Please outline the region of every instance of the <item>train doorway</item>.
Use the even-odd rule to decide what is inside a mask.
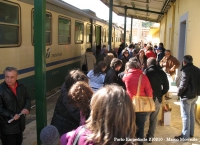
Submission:
[[[98,56],[100,54],[101,50],[101,26],[95,26],[95,34],[96,48],[96,56]]]

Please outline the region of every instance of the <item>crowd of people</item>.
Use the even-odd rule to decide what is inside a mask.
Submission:
[[[76,69],[69,71],[61,88],[61,93],[57,101],[51,122],[51,125],[47,126],[41,131],[40,138],[44,145],[76,145],[114,145],[125,144],[129,145],[136,144],[143,145],[143,141],[152,142],[151,138],[155,137],[156,124],[159,111],[161,107],[162,98],[165,94],[167,99],[169,99],[168,93],[169,87],[169,76],[173,79],[177,68],[180,66],[180,62],[172,55],[170,50],[165,49],[163,43],[160,43],[158,47],[147,44],[141,45],[140,43],[136,44],[131,43],[127,48],[124,44],[121,44],[119,49],[111,50],[108,51],[104,45],[97,60],[92,53],[92,49],[88,48],[85,55],[81,58],[81,65],[87,65],[87,71],[83,71]],[[25,116],[30,112],[30,98],[24,85],[17,80],[18,73],[16,68],[12,67],[7,67],[4,72],[5,80],[0,86],[0,127],[2,145],[21,145],[23,138],[23,132],[25,128]],[[194,137],[194,107],[197,97],[200,93],[198,90],[200,86],[198,79],[200,73],[199,69],[193,65],[193,58],[189,55],[185,55],[183,59],[181,81],[178,87],[178,96],[180,96],[181,108],[181,114],[183,126],[181,135],[175,136],[176,139]],[[153,99],[155,103],[155,111],[151,112],[135,112],[133,101],[139,90],[140,96],[145,96]],[[149,127],[146,136],[144,130],[145,122],[149,118]],[[15,120],[11,123],[6,123],[11,118]],[[138,90],[139,78],[141,78],[141,84]]]

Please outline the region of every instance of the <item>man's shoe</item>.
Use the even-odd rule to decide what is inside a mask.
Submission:
[[[152,138],[148,136],[146,136],[147,141],[148,143],[152,143]]]
[[[193,138],[193,135],[190,135],[190,138]]]
[[[180,140],[182,137],[182,135],[177,136],[173,137],[178,140]]]

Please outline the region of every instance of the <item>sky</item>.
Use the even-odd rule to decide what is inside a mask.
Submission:
[[[103,3],[99,0],[62,0],[80,9],[89,9],[95,12],[97,17],[98,17],[105,20],[109,20],[109,8]],[[120,24],[124,24],[124,17],[119,16],[114,13],[113,14],[113,22],[116,23]],[[131,21],[130,18],[127,18],[127,23],[129,23]]]

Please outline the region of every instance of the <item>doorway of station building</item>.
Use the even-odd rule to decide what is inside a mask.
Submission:
[[[183,58],[185,54],[186,44],[186,25],[187,27],[186,23],[187,24],[186,20],[181,22],[180,21],[180,26],[179,41],[178,55],[178,59],[181,64],[183,59]],[[179,67],[178,75],[179,73],[180,75],[180,71],[181,67]]]
[[[100,54],[101,50],[101,26],[96,25],[95,28],[95,34],[96,48],[96,56],[98,56]]]

